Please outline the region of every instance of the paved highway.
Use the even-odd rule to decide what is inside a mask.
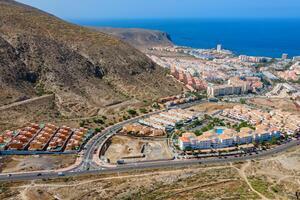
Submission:
[[[75,171],[77,172],[71,171],[64,172],[65,177],[72,176],[98,174],[112,173],[133,171],[137,170],[152,169],[175,167],[189,166],[196,165],[215,164],[219,164],[233,162],[237,162],[261,158],[272,155],[277,153],[282,152],[290,148],[300,145],[300,140],[293,140],[290,142],[276,147],[276,148],[265,151],[260,152],[257,154],[253,153],[252,155],[248,154],[243,155],[239,157],[234,156],[217,158],[218,157],[200,159],[182,160],[174,160],[153,162],[139,163],[120,165],[114,168],[106,168],[95,170]],[[43,172],[39,173],[33,172],[29,172],[27,173],[16,174],[11,176],[5,175],[0,175],[0,181],[7,181],[28,180],[41,179],[56,178],[60,175],[56,172]]]

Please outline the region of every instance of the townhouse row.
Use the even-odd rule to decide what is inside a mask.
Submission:
[[[72,129],[66,126],[59,127],[52,124],[38,124],[32,123],[22,128],[14,131],[7,130],[0,135],[0,144],[1,150],[13,150],[46,151],[54,151],[61,152],[67,150],[79,150],[82,145],[93,135],[94,131],[86,129],[87,128]]]
[[[161,129],[149,128],[149,127],[138,124],[128,124],[124,126],[123,127],[121,133],[127,135],[129,134],[130,135],[145,137],[158,137],[165,136],[166,132],[165,131]]]
[[[139,120],[139,123],[156,129],[159,129],[167,131],[172,131],[178,125],[182,125],[190,123],[198,118],[198,116],[195,112],[187,111],[189,110],[177,109],[173,109],[166,111],[156,115],[154,115],[148,118]]]

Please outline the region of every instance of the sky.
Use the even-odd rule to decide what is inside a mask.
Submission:
[[[33,6],[67,20],[89,20],[112,19],[148,19],[155,18],[159,19],[182,18],[300,18],[300,0],[17,0],[20,2]]]

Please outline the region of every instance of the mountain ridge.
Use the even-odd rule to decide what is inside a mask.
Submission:
[[[118,38],[124,41],[137,48],[142,49],[143,49],[156,46],[164,46],[162,47],[170,46],[174,46],[174,45],[170,36],[168,33],[156,30],[143,29],[139,28],[122,28],[102,27],[90,27],[93,29],[109,34]]]

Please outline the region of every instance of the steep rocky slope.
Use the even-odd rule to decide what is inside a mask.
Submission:
[[[149,60],[144,54],[122,41],[100,32],[68,23],[51,15],[31,7],[8,0],[0,0],[0,106],[6,104],[46,93],[56,93],[57,105],[62,113],[66,115],[86,115],[95,114],[100,108],[113,103],[134,98],[141,100],[146,99],[153,99],[180,92],[182,88],[175,82],[166,76],[166,71]]]
[[[95,28],[93,29],[95,29],[103,32],[117,37],[135,47],[140,49],[157,46],[173,46],[173,44],[170,37],[167,33],[159,31],[134,28],[107,28],[103,27],[97,28],[99,27]]]

